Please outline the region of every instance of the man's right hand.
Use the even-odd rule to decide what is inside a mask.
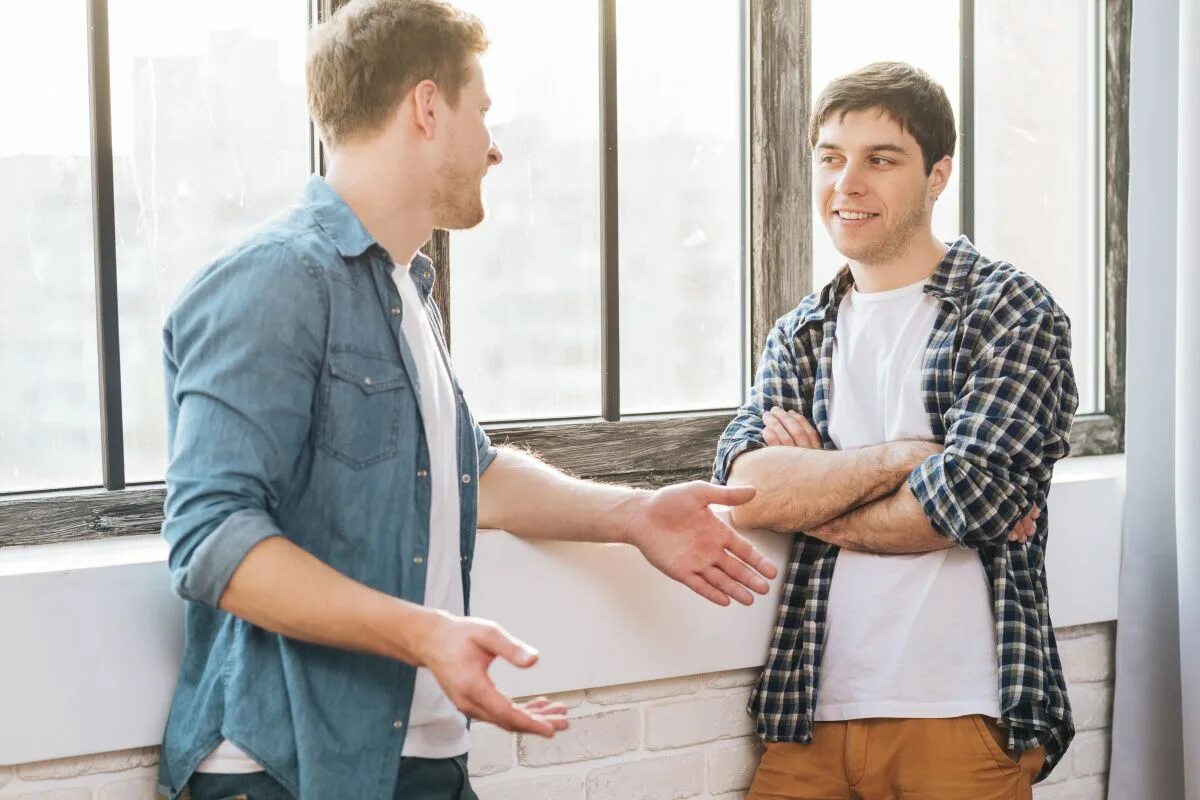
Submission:
[[[419,665],[428,668],[457,708],[472,719],[493,724],[507,731],[540,735],[548,738],[567,728],[566,707],[542,697],[519,705],[498,690],[488,674],[488,669],[497,656],[520,668],[529,668],[538,661],[536,651],[510,635],[495,623],[475,618],[455,616],[444,612],[431,610],[418,652]]]

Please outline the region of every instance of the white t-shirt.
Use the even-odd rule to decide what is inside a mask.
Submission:
[[[842,550],[838,556],[831,585],[815,720],[830,721],[880,717],[943,718],[973,714],[999,716],[998,657],[988,579],[977,551],[956,548],[915,555],[878,555]],[[932,440],[933,434],[924,404],[921,374],[926,348],[938,313],[937,299],[923,293],[924,282],[876,293],[847,292],[839,308],[833,357],[830,438],[840,450],[852,449],[903,439]]]
[[[457,413],[453,386],[430,320],[407,268],[397,267],[393,274],[403,305],[402,332],[411,349],[418,375],[420,408],[430,457],[431,503],[429,551],[426,558],[427,574],[424,605],[460,615],[465,613],[460,558],[457,440]],[[402,756],[438,759],[463,755],[471,746],[465,716],[456,709],[430,672],[422,667],[417,673],[408,729]],[[206,773],[248,773],[262,771],[262,767],[231,742],[222,741],[196,769]]]
[[[430,458],[431,501],[429,546],[424,606],[460,615],[465,612],[460,557],[460,513],[457,450],[457,405],[446,362],[432,328],[432,322],[406,269],[398,268],[393,274],[403,303],[402,332],[410,347],[418,373],[420,407]],[[465,716],[456,709],[429,670],[421,668],[417,673],[408,729],[402,756],[436,759],[459,756],[469,751],[470,739]]]

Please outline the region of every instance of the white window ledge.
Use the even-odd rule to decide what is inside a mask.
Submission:
[[[0,660],[0,765],[152,745],[159,741],[177,669],[182,636],[181,602],[171,594],[165,564],[166,544],[154,536],[0,549],[0,638],[7,657]],[[494,619],[541,651],[540,664],[527,672],[499,665],[493,671],[501,688],[516,696],[594,687],[761,665],[769,642],[782,576],[773,583],[772,594],[749,607],[718,608],[658,574],[632,547],[524,541],[500,531],[481,531],[473,577],[473,614]],[[1071,459],[1058,465],[1049,506],[1052,531],[1047,561],[1054,624],[1063,627],[1115,619],[1124,493],[1123,456]],[[749,537],[781,567],[786,564],[792,537],[753,531]]]

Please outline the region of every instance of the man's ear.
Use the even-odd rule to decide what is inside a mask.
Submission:
[[[435,111],[439,94],[438,86],[431,80],[426,79],[417,84],[412,91],[412,120],[416,128],[427,138],[433,138],[437,121]]]
[[[931,200],[936,201],[947,187],[953,170],[953,163],[950,156],[942,156],[944,157],[933,165],[929,175],[929,190]]]

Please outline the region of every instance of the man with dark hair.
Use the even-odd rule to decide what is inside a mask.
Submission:
[[[492,623],[466,616],[476,526],[502,528],[522,537],[632,543],[656,568],[721,606],[765,593],[776,570],[754,547],[711,513],[709,503],[737,506],[755,491],[694,482],[650,492],[573,480],[519,450],[493,447],[469,411],[452,370],[431,290],[434,266],[419,250],[436,228],[469,228],[483,220],[482,179],[502,158],[484,119],[490,104],[479,59],[487,40],[480,22],[440,0],[354,0],[316,31],[307,67],[309,106],[329,150],[327,176],[311,178],[300,202],[203,270],[184,291],[164,324],[169,456],[164,526],[173,586],[186,602],[184,653],[162,748],[159,790],[173,798],[336,799],[468,800],[475,797],[466,778],[467,716],[513,731],[549,736],[566,727],[565,708],[542,699],[518,706],[496,689],[486,671],[497,657],[528,668],[537,654]]]
[[[770,654],[750,705],[767,748],[749,795],[751,800],[912,797],[969,800],[1031,797],[1031,785],[1059,762],[1074,732],[1047,602],[1044,557],[1048,528],[1045,510],[1054,462],[1065,456],[1077,397],[1070,360],[1069,320],[1043,287],[1008,263],[988,261],[965,237],[944,245],[931,232],[932,208],[950,179],[955,137],[952,109],[943,89],[921,71],[905,64],[880,62],[835,80],[816,101],[811,127],[816,208],[846,265],[833,281],[778,321],[769,337],[749,399],[719,440],[715,480],[759,489],[754,500],[732,511],[738,525],[797,532]]]

